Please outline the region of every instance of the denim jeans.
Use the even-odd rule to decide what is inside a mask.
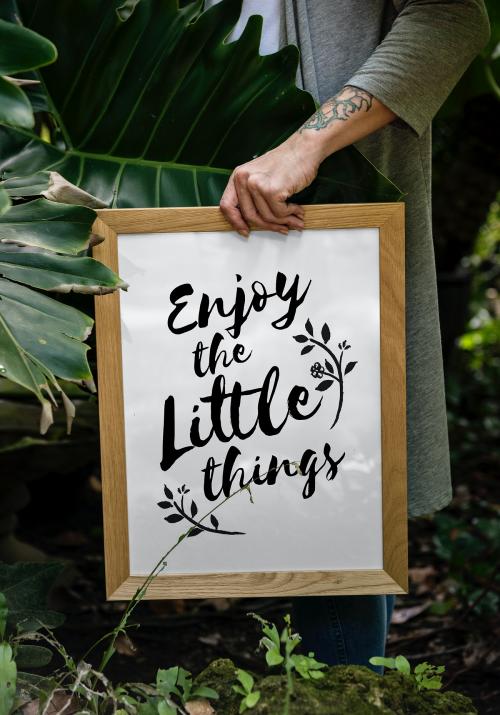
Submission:
[[[302,649],[305,654],[313,650],[317,659],[330,665],[353,664],[365,665],[382,675],[384,668],[368,664],[370,656],[385,656],[385,646],[395,599],[394,595],[356,595],[352,596],[332,596],[296,597],[292,599],[293,607],[293,627],[302,637]]]

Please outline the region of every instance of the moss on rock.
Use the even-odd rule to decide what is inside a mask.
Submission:
[[[477,715],[477,711],[467,697],[454,692],[418,691],[412,678],[397,672],[387,672],[383,677],[362,666],[334,666],[325,671],[325,677],[318,681],[308,681],[295,677],[295,691],[291,702],[290,715]],[[230,659],[215,660],[197,677],[196,682],[214,688],[221,698],[215,704],[218,715],[238,715],[240,698],[231,688],[236,683],[235,674],[236,667]],[[252,715],[282,715],[286,685],[285,676],[270,675],[262,678],[256,677],[255,688],[261,691],[260,702],[248,713]]]

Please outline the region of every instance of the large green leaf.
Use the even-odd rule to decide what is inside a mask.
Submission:
[[[83,343],[92,330],[94,320],[80,311],[24,286],[0,278],[0,312],[17,342],[23,346],[23,350],[47,367],[57,377],[77,382],[84,383],[92,379],[86,356],[89,347]]]
[[[14,206],[0,217],[0,243],[9,243],[40,248],[54,252],[75,255],[89,247],[90,230],[97,214],[89,208],[58,203],[41,198]]]
[[[30,30],[17,24],[0,19],[0,75],[9,75],[34,69],[54,61],[57,56],[56,48],[49,40]],[[21,88],[4,77],[0,76],[0,122],[16,125],[29,128],[34,127],[34,118],[31,104],[28,98]]]
[[[118,0],[90,0],[72,4],[64,0],[18,0],[22,22],[53,41],[60,51],[58,61],[40,72],[49,97],[49,106],[60,128],[65,148],[51,146],[28,132],[5,129],[0,148],[11,147],[0,166],[6,177],[52,168],[111,206],[217,205],[232,168],[273,147],[294,131],[316,109],[312,96],[294,86],[299,51],[291,45],[272,55],[260,56],[261,17],[253,16],[238,42],[224,43],[239,15],[242,0],[225,0],[200,15],[200,1],[178,8],[176,0],[143,0],[135,5]],[[348,148],[332,156],[322,167],[321,177],[304,197],[308,202],[393,200],[399,198],[399,191],[353,148]],[[79,29],[68,33],[68,27]]]
[[[55,47],[49,40],[33,31],[19,25],[0,19],[0,75],[9,75],[33,69],[53,62],[57,56],[57,51]]]
[[[8,192],[0,185],[0,216],[6,212],[11,206],[11,201]]]
[[[93,319],[78,310],[16,283],[0,278],[0,376],[8,379],[35,393],[42,405],[40,429],[44,434],[53,421],[52,404],[56,404],[51,388],[58,392],[62,398],[67,418],[67,428],[69,433],[75,412],[74,406],[61,387],[57,378],[66,379],[95,389],[86,354],[89,348],[84,342],[92,330]]]
[[[72,291],[80,293],[105,294],[120,288],[125,289],[129,286],[106,266],[92,258],[86,257],[71,258],[71,257],[30,252],[0,252],[0,276],[36,288],[64,293]]]
[[[37,200],[15,205],[0,217],[0,243],[34,247],[37,251],[25,251],[8,245],[9,250],[0,251],[0,375],[33,392],[42,404],[40,429],[44,434],[53,421],[54,391],[61,396],[65,408],[68,432],[75,413],[75,407],[59,383],[59,379],[68,380],[95,389],[86,354],[88,347],[84,342],[92,330],[93,320],[82,312],[27,287],[59,292],[106,293],[127,286],[117,275],[105,266],[89,257],[73,257],[88,247],[91,228],[96,214],[89,208],[58,203],[44,199]]]
[[[34,118],[32,108],[29,100],[23,91],[11,81],[0,76],[0,122],[10,123],[19,126],[30,128],[34,125]]]

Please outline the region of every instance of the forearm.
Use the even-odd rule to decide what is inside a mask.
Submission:
[[[395,119],[396,115],[367,92],[347,85],[337,95],[326,102],[290,137],[277,147],[237,168],[231,176],[221,201],[221,209],[228,220],[242,235],[247,236],[251,226],[287,233],[289,229],[302,229],[304,225],[304,212],[301,206],[288,202],[289,198],[309,185],[316,176],[321,162],[329,155],[381,128]]]
[[[394,113],[369,93],[361,89],[346,85],[342,90],[323,104],[299,129],[289,140],[297,146],[303,145],[308,147],[308,151],[312,152],[319,164],[328,156],[344,147],[354,143],[392,122],[397,117]]]

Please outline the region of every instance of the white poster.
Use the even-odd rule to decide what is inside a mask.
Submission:
[[[247,240],[232,232],[163,233],[119,235],[119,275],[131,285],[121,302],[130,567],[131,575],[146,575],[181,534],[193,526],[194,532],[168,560],[168,574],[231,572],[378,569],[383,568],[380,386],[379,229],[309,229],[284,237],[274,233],[254,232]],[[200,519],[220,504],[210,517]]]

